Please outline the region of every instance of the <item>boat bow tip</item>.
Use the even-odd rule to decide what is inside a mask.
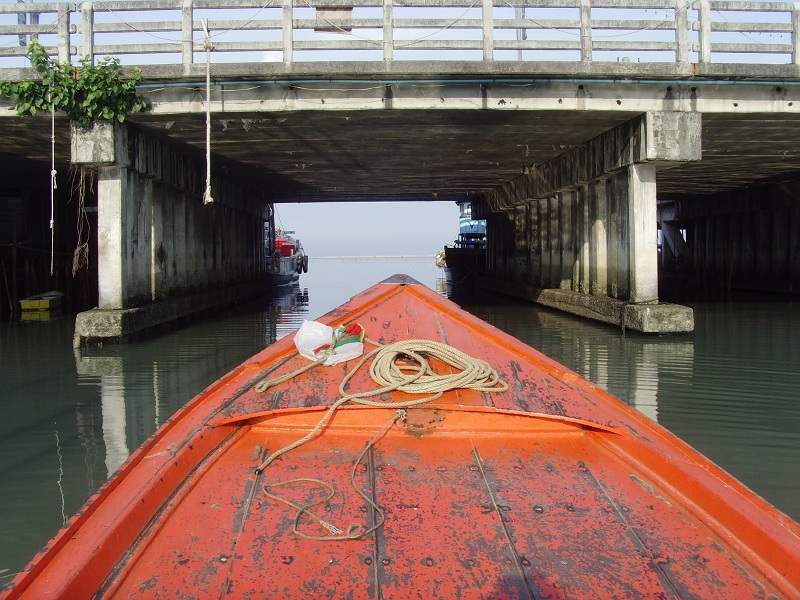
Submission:
[[[386,284],[399,284],[403,285],[408,284],[415,284],[422,285],[419,281],[408,275],[399,273],[391,276],[383,280],[381,283]]]

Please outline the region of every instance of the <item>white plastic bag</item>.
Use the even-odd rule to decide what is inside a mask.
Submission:
[[[304,320],[294,338],[295,345],[301,355],[311,360],[317,360],[333,343],[336,330],[329,326],[313,321]],[[336,347],[334,353],[322,364],[329,366],[363,355],[363,343],[357,342],[349,343]]]
[[[294,341],[296,347],[301,355],[311,360],[316,360],[322,352],[329,347],[332,342],[333,336],[333,328],[329,326],[313,321],[304,320],[301,326],[295,336]],[[318,352],[321,347],[323,349]]]

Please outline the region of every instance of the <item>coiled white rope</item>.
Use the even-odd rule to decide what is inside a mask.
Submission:
[[[472,389],[484,392],[498,393],[506,391],[509,387],[489,364],[482,360],[474,358],[446,344],[427,340],[408,340],[386,345],[382,345],[362,357],[345,377],[339,387],[340,398],[331,405],[317,424],[307,435],[272,454],[254,470],[259,474],[276,458],[314,438],[329,421],[337,409],[348,402],[375,407],[403,409],[430,402],[442,396],[444,392],[457,389]],[[381,387],[368,391],[351,393],[347,391],[348,383],[366,361],[374,357],[370,370],[370,376]],[[423,398],[395,402],[387,401],[377,401],[369,399],[395,390],[416,394],[431,394]],[[449,374],[438,374],[433,371],[425,355],[439,360],[460,371]],[[285,376],[270,381],[258,383],[254,388],[260,392],[289,379]],[[319,360],[298,372],[303,372],[323,361]]]
[[[396,386],[400,391],[415,393],[443,392],[460,388],[471,389],[487,392],[501,392],[507,390],[507,385],[499,379],[498,373],[486,362],[472,357],[447,344],[428,340],[408,340],[380,347],[376,352],[370,368],[370,375],[375,382],[384,386]],[[413,377],[407,375],[408,367],[401,362],[405,356],[417,357],[424,356],[435,358],[460,371],[449,374],[440,374],[433,372],[428,361],[422,358],[418,375]]]
[[[294,507],[297,511],[292,530],[300,536],[317,540],[334,540],[357,539],[380,527],[384,519],[383,510],[355,483],[355,470],[366,454],[392,426],[398,420],[405,420],[405,408],[416,406],[438,399],[444,392],[457,389],[471,389],[491,393],[507,392],[508,386],[487,362],[470,356],[449,345],[429,340],[407,340],[385,345],[365,340],[378,347],[362,357],[343,379],[339,387],[340,397],[330,407],[307,435],[269,455],[253,472],[260,474],[277,458],[313,439],[329,422],[338,408],[349,402],[375,407],[399,409],[389,421],[367,445],[355,463],[351,475],[351,483],[359,495],[374,508],[378,516],[377,523],[367,529],[359,525],[352,525],[345,531],[324,521],[311,512],[310,508],[330,499],[332,494],[325,499],[305,506],[290,502],[270,492],[269,488],[304,482],[317,483],[330,490],[330,486],[316,479],[296,479],[278,483],[266,484],[261,488],[268,497]],[[370,376],[379,388],[362,392],[347,392],[348,383],[364,364],[371,359]],[[253,387],[258,393],[284,382],[324,362],[324,357],[301,369],[268,381],[260,381]],[[304,515],[308,515],[329,531],[331,535],[319,536],[310,535],[299,530],[299,520]],[[413,394],[426,394],[422,398],[400,401],[379,401],[369,399],[396,390]],[[453,372],[446,374],[435,373],[428,358],[436,359],[452,367]]]

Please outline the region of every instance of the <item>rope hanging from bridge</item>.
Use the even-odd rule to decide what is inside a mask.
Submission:
[[[211,128],[210,101],[210,58],[213,45],[211,42],[207,18],[203,18],[202,22],[204,33],[204,39],[203,46],[206,51],[206,149],[206,183],[203,198],[203,203],[208,204],[213,202],[213,198],[211,194]]]
[[[54,253],[55,231],[54,215],[55,193],[57,185],[55,163],[55,115],[54,100],[52,96],[52,83],[49,92],[51,119],[51,160],[50,183],[50,219],[49,224],[51,237],[50,260],[50,275],[54,276]]]

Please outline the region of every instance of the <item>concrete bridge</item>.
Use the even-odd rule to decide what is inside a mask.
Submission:
[[[96,3],[0,3],[0,55],[0,80],[32,77],[25,65],[25,42],[34,35],[62,60],[110,55],[142,69],[145,80],[140,92],[153,102],[153,111],[89,130],[71,128],[62,115],[21,118],[2,110],[0,129],[6,224],[0,242],[22,253],[20,230],[49,250],[49,239],[23,221],[47,228],[51,160],[57,172],[56,212],[62,215],[55,248],[65,250],[85,240],[69,230],[87,215],[97,263],[86,280],[99,308],[79,316],[77,337],[116,337],[252,292],[265,272],[264,225],[275,202],[472,200],[475,213],[488,221],[490,274],[503,289],[576,313],[644,331],[684,331],[692,328],[691,310],[659,301],[669,286],[658,278],[659,266],[691,269],[707,285],[795,292],[800,278],[800,206],[797,196],[800,161],[800,10],[795,3],[662,0],[276,0],[140,0]],[[97,180],[80,188],[88,192],[85,209],[69,215],[70,165],[89,165]],[[209,180],[214,203],[201,203]]]

